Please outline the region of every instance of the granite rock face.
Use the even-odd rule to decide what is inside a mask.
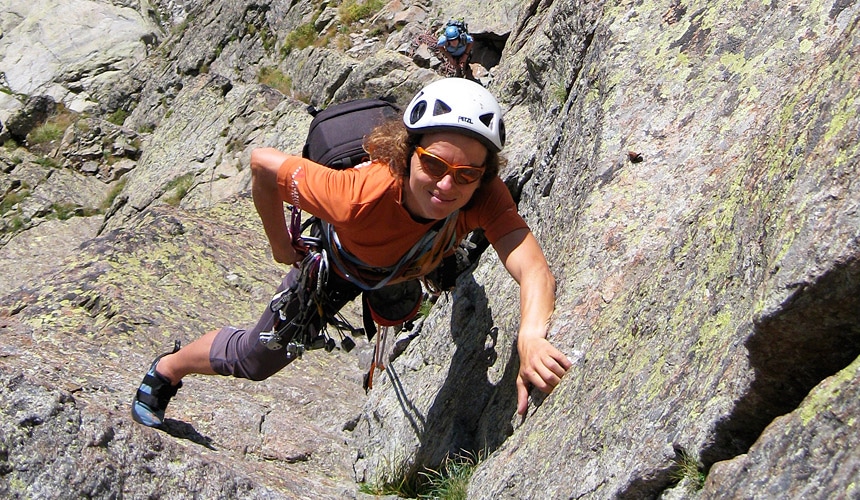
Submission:
[[[170,207],[149,210],[124,228],[91,238],[37,280],[3,299],[0,399],[4,401],[0,414],[3,480],[0,491],[8,497],[80,497],[105,498],[117,496],[263,498],[337,498],[354,494],[355,487],[350,478],[352,454],[344,439],[364,400],[356,354],[305,355],[281,375],[258,383],[213,377],[189,377],[169,408],[165,433],[142,427],[130,421],[130,399],[153,357],[171,348],[175,339],[187,344],[205,332],[223,325],[247,326],[258,317],[284,272],[266,258],[265,241],[250,198],[241,196],[199,213],[184,213]]]
[[[126,71],[147,56],[149,52],[158,42],[162,32],[160,27],[152,18],[154,14],[146,1],[108,2],[81,0],[66,2],[51,0],[8,0],[4,5],[0,21],[3,36],[0,40],[0,70],[4,75],[3,86],[15,93],[29,95],[46,95],[76,111],[86,111],[95,108],[97,95],[114,80],[117,74]],[[0,120],[5,121],[5,116],[0,113]]]
[[[469,498],[824,498],[857,496],[860,327],[860,145],[860,4],[851,0],[818,3],[646,2],[391,2],[361,21],[345,22],[341,10],[309,1],[86,3],[118,26],[93,37],[94,25],[48,22],[51,2],[16,3],[2,15],[0,121],[19,120],[0,153],[0,286],[0,494],[11,497],[362,498],[358,483],[418,482],[453,456],[481,457],[469,484]],[[498,96],[506,112],[508,165],[502,174],[547,256],[559,285],[550,338],[575,364],[553,395],[534,393],[525,419],[515,414],[519,294],[491,249],[413,330],[417,335],[365,396],[360,379],[371,346],[360,336],[356,352],[313,352],[263,383],[189,376],[169,410],[167,433],[136,426],[127,415],[131,396],[154,355],[225,324],[242,326],[254,321],[286,270],[272,262],[248,192],[250,150],[264,145],[299,152],[310,118],[305,107],[382,94],[404,104],[419,87],[439,76],[431,54],[413,55],[420,39],[459,13],[467,18],[482,52],[480,81]],[[70,122],[58,138],[37,144],[32,134],[45,118],[26,111],[27,103],[52,102]],[[81,27],[100,56],[85,57],[53,28]],[[33,57],[53,51],[55,62]],[[298,43],[311,28],[313,43]]]

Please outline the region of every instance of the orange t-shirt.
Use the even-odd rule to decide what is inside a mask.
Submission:
[[[282,164],[278,173],[278,182],[282,200],[332,224],[343,248],[370,266],[387,267],[394,266],[437,221],[420,222],[413,219],[402,204],[402,187],[400,182],[392,176],[387,165],[374,162],[343,170],[335,170],[297,156],[291,156]],[[507,188],[500,178],[496,177],[478,188],[469,203],[459,211],[456,229],[458,241],[475,228],[482,228],[489,242],[494,243],[503,236],[517,229],[529,228],[520,215]]]

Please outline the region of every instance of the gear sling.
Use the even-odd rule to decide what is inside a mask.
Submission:
[[[354,328],[339,312],[341,307],[361,294],[364,332],[371,341],[377,332],[373,360],[364,380],[364,390],[371,390],[374,372],[385,369],[385,355],[390,328],[401,325],[416,315],[424,297],[418,274],[413,276],[416,263],[427,256],[440,256],[455,248],[457,211],[438,223],[413,246],[395,265],[388,268],[370,267],[341,246],[334,227],[313,216],[302,225],[300,208],[297,202],[291,206],[290,227],[294,247],[302,258],[296,283],[274,296],[269,307],[277,316],[273,329],[260,335],[260,342],[270,349],[286,348],[286,356],[300,357],[305,350],[324,348],[330,352],[336,347],[336,342],[328,333],[327,325],[333,326],[341,336],[341,348],[348,352],[356,345],[349,334],[361,333],[362,329]],[[363,148],[363,137],[384,120],[399,114],[399,109],[383,99],[369,98],[338,104],[321,111],[309,108],[309,112],[314,115],[301,156],[336,169],[350,168],[370,159]],[[303,229],[309,228],[311,236],[302,236]]]

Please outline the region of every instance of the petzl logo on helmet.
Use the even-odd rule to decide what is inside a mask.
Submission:
[[[458,119],[459,122],[463,122],[466,123],[471,124],[473,123],[471,119],[468,117],[463,116],[459,116]]]

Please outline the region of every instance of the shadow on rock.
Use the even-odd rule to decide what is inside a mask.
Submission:
[[[199,433],[192,425],[182,421],[168,418],[164,420],[161,430],[174,437],[188,440],[194,443],[205,447],[214,451],[217,449],[212,445],[212,439]]]
[[[497,345],[499,332],[493,323],[493,318],[484,289],[472,279],[461,283],[454,302],[451,320],[452,339],[456,345],[448,376],[427,414],[415,463],[427,467],[437,467],[447,459],[462,456],[481,456],[491,452],[512,433],[511,418],[516,413],[516,394],[514,382],[516,375],[516,364],[507,363],[505,373],[499,382],[491,382],[488,372],[498,359]],[[486,422],[488,405],[492,405],[492,425]],[[489,442],[487,436],[497,436]]]

